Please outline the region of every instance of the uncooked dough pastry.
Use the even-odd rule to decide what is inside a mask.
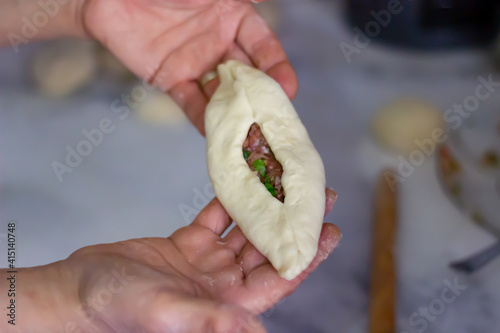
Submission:
[[[150,123],[163,124],[174,127],[187,123],[187,118],[182,110],[170,96],[158,90],[148,91],[148,95],[144,101],[137,102],[136,110],[141,120]]]
[[[321,230],[325,206],[325,176],[323,163],[290,101],[278,83],[261,71],[233,60],[218,66],[218,72],[221,83],[206,109],[205,124],[207,143],[207,162],[209,174],[217,197],[248,239],[262,254],[268,258],[281,276],[287,279],[293,279],[309,265],[316,254]],[[270,153],[281,164],[283,171],[280,182],[284,190],[284,202],[281,202],[263,182],[266,170],[254,171],[250,169],[242,150],[252,126],[257,124],[270,147]],[[255,170],[259,170],[259,163],[265,164],[266,159],[262,158],[254,162]],[[258,129],[255,125],[250,134]]]
[[[79,40],[63,40],[46,44],[46,47],[38,52],[33,60],[33,72],[35,83],[40,91],[52,97],[64,97],[69,95],[91,82],[96,73],[97,65],[95,50],[96,46],[94,42]]]
[[[438,108],[431,104],[426,102],[413,99],[401,99],[395,101],[384,107],[375,115],[372,124],[372,130],[375,137],[382,145],[391,150],[397,151],[401,153],[409,153],[419,148],[415,141],[427,140],[433,137],[433,131],[436,129],[443,129],[443,122],[442,115]]]

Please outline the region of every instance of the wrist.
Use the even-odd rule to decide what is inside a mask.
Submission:
[[[17,273],[9,273],[6,269],[0,270],[1,307],[7,310],[0,324],[0,331],[7,332],[82,332],[83,319],[78,314],[79,307],[78,280],[74,273],[64,268],[63,262],[59,262],[48,265],[30,268],[17,269]],[[9,305],[11,309],[6,309]],[[5,290],[11,292],[3,292]]]
[[[0,46],[10,44],[16,52],[19,47],[32,41],[52,39],[63,37],[86,37],[85,29],[82,20],[83,15],[82,11],[86,0],[5,0],[0,3]]]

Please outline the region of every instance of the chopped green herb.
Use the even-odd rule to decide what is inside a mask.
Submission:
[[[256,171],[257,171],[262,178],[262,180],[267,190],[275,197],[277,196],[275,188],[270,184],[270,179],[268,175],[266,173],[266,165],[264,159],[260,159],[253,162],[253,166]]]
[[[243,156],[246,161],[247,161],[251,153],[250,151],[243,150]]]
[[[263,181],[264,183],[268,182],[269,184],[270,180],[270,179],[268,175],[266,174],[265,173],[263,177]]]
[[[261,177],[264,177],[266,174],[266,167],[264,159],[261,159],[254,161],[253,164],[254,169],[259,173]]]
[[[267,189],[272,195],[272,196],[276,197],[276,193],[275,189],[269,182],[269,181],[265,182],[264,184]]]

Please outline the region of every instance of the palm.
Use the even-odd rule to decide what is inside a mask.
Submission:
[[[202,91],[196,81],[206,72],[213,71],[219,62],[229,59],[237,59],[256,66],[276,79],[291,98],[295,95],[297,87],[296,77],[279,42],[271,31],[255,11],[248,0],[193,0],[188,2],[181,0],[85,0],[82,19],[88,33],[106,46],[127,66],[136,74],[151,83],[156,83],[165,91],[170,92],[199,130],[203,132],[203,113],[210,91]]]
[[[139,328],[148,331],[163,331],[176,325],[204,325],[208,322],[217,322],[215,332],[224,332],[223,326],[228,331],[234,331],[234,325],[253,325],[251,331],[259,332],[260,323],[253,317],[266,310],[292,292],[321,261],[325,259],[338,242],[339,233],[337,228],[329,224],[324,227],[317,256],[308,269],[291,282],[280,278],[269,262],[250,244],[236,226],[224,237],[219,236],[230,226],[231,220],[218,201],[214,199],[195,220],[191,225],[178,230],[168,238],[147,238],[94,246],[77,251],[70,258],[82,266],[82,259],[87,266],[80,283],[80,293],[82,300],[95,298],[110,282],[104,276],[110,276],[110,271],[125,271],[127,276],[134,276],[129,285],[113,299],[113,305],[100,312],[100,321],[112,327],[120,327],[119,331]],[[186,331],[201,331],[205,326],[186,327]],[[123,318],[127,312],[137,318],[128,322]],[[327,201],[327,212],[331,209],[334,201]],[[137,304],[148,304],[140,309]]]

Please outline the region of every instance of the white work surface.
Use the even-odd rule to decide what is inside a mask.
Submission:
[[[205,140],[189,125],[173,128],[145,124],[133,115],[122,121],[109,109],[113,100],[127,90],[104,93],[97,88],[89,89],[65,101],[47,100],[29,88],[24,60],[34,46],[29,46],[16,56],[10,49],[0,50],[0,217],[0,233],[5,233],[9,220],[17,221],[18,266],[39,265],[66,258],[73,251],[87,245],[150,236],[166,236],[186,223],[178,207],[182,204],[197,208],[197,191],[203,191],[208,182],[205,160]],[[399,53],[372,44],[347,63],[339,47],[341,41],[352,43],[351,29],[342,20],[340,8],[332,2],[295,0],[286,2],[279,35],[298,74],[300,89],[294,103],[325,163],[327,181],[339,194],[338,202],[326,221],[336,223],[344,233],[341,244],[330,258],[307,279],[294,294],[266,313],[263,319],[270,332],[318,333],[323,332],[365,332],[368,302],[371,225],[373,187],[378,170],[389,158],[377,149],[368,136],[368,121],[379,106],[401,96],[412,96],[430,101],[444,109],[474,93],[478,74],[490,74],[485,55],[474,53],[444,54],[430,57]],[[473,276],[458,275],[447,268],[449,261],[465,256],[494,242],[494,238],[471,223],[447,200],[438,184],[432,157],[404,182],[400,195],[400,226],[397,251],[399,270],[398,333],[413,333],[425,326],[420,332],[493,333],[500,331],[500,259]],[[53,161],[63,161],[67,144],[73,147],[83,138],[82,130],[96,128],[103,117],[109,117],[117,127],[71,174],[66,174],[61,184],[50,167]],[[409,319],[419,308],[437,304],[443,290],[455,278],[468,288],[430,320],[418,315],[412,319],[421,321],[413,328]],[[481,103],[481,108],[499,107],[500,93]],[[0,254],[6,257],[5,241],[1,239]],[[5,267],[6,259],[0,257],[0,267]]]

